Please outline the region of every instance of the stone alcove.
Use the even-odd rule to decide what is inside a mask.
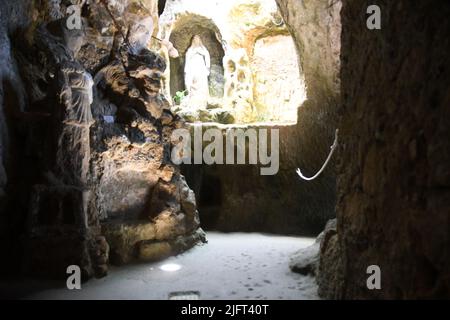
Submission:
[[[178,18],[171,33],[170,40],[179,51],[180,57],[175,59],[170,59],[170,92],[173,97],[179,91],[185,91],[184,75],[185,57],[187,51],[191,45],[192,39],[195,35],[200,35],[205,46],[209,52],[211,57],[211,74],[209,78],[210,94],[212,98],[222,98],[224,95],[224,75],[223,60],[225,53],[221,41],[220,31],[211,19],[195,14],[187,14]]]
[[[303,75],[299,65],[300,55],[296,49],[294,39],[286,29],[285,31],[273,34],[263,34],[256,39],[253,46],[253,50],[251,58],[251,68],[253,71],[253,98],[255,106],[260,118],[270,122],[283,123],[297,123],[297,109],[303,104],[306,99],[306,89]]]

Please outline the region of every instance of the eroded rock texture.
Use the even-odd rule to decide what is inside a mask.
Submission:
[[[442,1],[421,2],[399,1],[361,1],[342,1],[342,18],[341,91],[343,102],[339,109],[338,125],[341,135],[337,166],[338,182],[337,228],[330,230],[321,243],[321,259],[318,271],[319,293],[326,298],[423,298],[444,297],[449,295],[449,191],[449,121],[448,115],[449,98],[449,41],[447,35],[450,7]],[[337,77],[321,77],[333,66],[338,66],[339,56],[333,51],[339,47],[337,34],[329,24],[334,18],[324,8],[339,5],[336,1],[299,1],[278,0],[280,8],[304,57],[303,65],[310,92],[315,93],[312,100],[327,102],[328,88],[338,87]],[[382,31],[371,31],[366,28],[366,9],[371,4],[378,4],[382,11]],[[379,265],[382,272],[382,290],[368,290],[366,283],[368,276],[366,272],[369,265]],[[331,48],[321,41],[317,30],[329,30]],[[332,104],[322,103],[325,112],[332,110]]]
[[[32,17],[24,17],[22,28],[14,28],[14,57],[20,62],[15,75],[20,83],[27,84],[26,102],[23,109],[13,106],[14,121],[8,124],[14,131],[20,153],[20,163],[33,173],[13,187],[20,195],[7,194],[6,206],[17,214],[16,247],[27,273],[49,276],[64,276],[68,265],[80,265],[85,278],[106,275],[109,262],[121,264],[136,260],[157,260],[183,251],[205,240],[199,221],[195,196],[178,169],[170,160],[171,131],[184,126],[184,122],[170,111],[170,105],[161,92],[161,77],[166,68],[165,59],[146,48],[153,32],[148,20],[157,17],[157,2],[111,1],[109,11],[118,18],[115,25],[101,2],[81,2],[83,16],[81,29],[69,29],[64,9],[71,4],[64,1],[52,1],[47,11],[35,3],[27,2],[16,5],[21,12],[40,12]],[[126,43],[118,29],[130,30]],[[21,168],[15,168],[11,174],[23,174]]]
[[[338,231],[343,260],[345,284],[341,289],[343,298],[428,298],[449,296],[450,270],[449,238],[450,172],[449,117],[450,93],[448,86],[450,80],[449,63],[450,42],[448,37],[450,5],[441,1],[398,1],[394,2],[370,1],[343,1],[342,21],[343,25],[342,52],[342,92],[344,99],[340,114],[342,141],[339,151],[338,176]],[[366,7],[372,3],[379,4],[382,11],[382,30],[373,32],[364,27]],[[382,290],[368,291],[366,287],[366,268],[373,264],[380,265],[382,272]]]

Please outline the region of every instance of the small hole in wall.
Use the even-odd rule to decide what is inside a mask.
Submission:
[[[231,60],[229,61],[228,62],[228,71],[231,72],[235,72],[236,70],[236,64]]]

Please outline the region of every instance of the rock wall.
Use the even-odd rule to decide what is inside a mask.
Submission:
[[[13,124],[14,112],[25,109],[24,88],[22,81],[21,83],[17,62],[14,56],[11,40],[15,31],[19,28],[23,27],[29,20],[29,10],[22,10],[22,8],[29,8],[30,1],[24,0],[18,1],[1,1],[0,6],[0,61],[3,61],[0,65],[0,181],[0,248],[5,258],[10,259],[11,263],[1,263],[0,269],[9,271],[17,269],[18,264],[14,263],[14,259],[19,257],[15,254],[19,248],[17,236],[18,229],[22,219],[12,212],[9,205],[9,194],[14,191],[19,179],[16,168],[21,165],[16,162],[17,151],[18,151],[14,135],[14,128]]]
[[[130,29],[127,45],[102,3],[81,1],[82,28],[70,30],[66,18],[66,8],[73,3],[62,0],[41,3],[23,1],[1,6],[1,16],[9,15],[10,20],[1,20],[2,57],[11,62],[10,67],[2,66],[0,71],[5,79],[1,96],[2,110],[6,111],[7,128],[2,124],[1,129],[10,133],[2,136],[3,153],[15,164],[5,180],[4,170],[0,170],[2,187],[7,180],[6,192],[2,194],[6,210],[2,210],[1,231],[7,241],[1,243],[11,247],[5,254],[6,259],[18,262],[11,269],[45,277],[65,276],[66,267],[73,264],[80,265],[84,278],[107,275],[108,263],[122,264],[135,260],[155,260],[179,253],[206,239],[199,225],[195,196],[170,158],[171,131],[184,126],[184,122],[169,110],[170,105],[161,92],[161,77],[167,67],[164,58],[147,49],[152,32],[149,21],[158,17],[157,1],[111,1],[109,7],[121,27]],[[19,13],[32,13],[23,18]]]
[[[449,98],[448,85],[449,81],[448,60],[449,43],[447,35],[450,5],[441,1],[420,2],[400,1],[361,1],[342,1],[342,17],[341,92],[343,100],[338,109],[338,124],[341,140],[337,158],[337,229],[328,233],[321,245],[321,259],[318,273],[319,293],[326,298],[364,299],[371,298],[440,298],[449,296],[449,214],[449,149],[448,141],[449,129],[448,112]],[[277,0],[301,53],[312,59],[304,59],[303,65],[310,94],[314,93],[317,100],[327,101],[327,89],[338,86],[338,73],[324,79],[321,75],[327,74],[326,69],[339,66],[339,56],[335,51],[339,46],[339,37],[330,24],[334,16],[311,13],[310,8],[323,8],[332,5],[332,1],[301,1]],[[382,11],[382,30],[371,31],[366,28],[367,6],[378,3]],[[365,272],[370,265],[379,265],[382,272],[382,290],[368,290],[366,284],[369,275]],[[336,43],[330,48],[316,42],[318,30],[329,30],[331,43]],[[300,22],[318,19],[326,24],[315,24],[316,28],[308,30],[310,24]],[[327,103],[322,105],[331,110]]]
[[[260,165],[184,165],[181,170],[197,196],[202,224],[206,230],[216,230],[228,232],[264,232],[281,234],[304,235],[316,236],[320,233],[328,220],[334,217],[335,195],[333,171],[332,167],[328,168],[323,175],[313,182],[302,181],[295,172],[299,164],[309,176],[315,174],[327,156],[333,139],[332,133],[328,136],[323,132],[318,132],[319,126],[314,127],[314,122],[305,127],[293,126],[245,126],[240,129],[273,130],[279,130],[280,158],[280,168],[277,174],[269,176],[261,176]],[[203,129],[214,128],[218,129],[225,135],[230,126],[219,126],[211,124],[204,124]],[[313,119],[315,115],[309,114]]]
[[[306,90],[300,90],[305,87],[304,80],[300,73],[298,54],[292,37],[289,34],[281,35],[267,36],[258,39],[255,44],[252,62],[252,66],[254,82],[254,100],[260,113],[265,115],[265,119],[275,122],[291,121],[296,124],[298,109],[306,99]]]
[[[343,1],[342,18],[342,94],[344,98],[340,111],[340,125],[342,136],[338,165],[338,232],[345,282],[339,289],[339,296],[346,298],[385,298],[394,299],[441,298],[450,296],[449,212],[450,200],[450,146],[449,142],[450,126],[448,111],[450,96],[448,86],[450,82],[449,59],[450,42],[448,38],[450,5],[443,1],[360,1]],[[367,5],[379,4],[382,14],[382,30],[370,31],[365,26]],[[380,266],[382,273],[382,290],[368,291],[366,285],[366,268],[373,264]]]

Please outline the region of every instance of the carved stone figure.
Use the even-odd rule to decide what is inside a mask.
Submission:
[[[188,50],[186,54],[185,73],[185,85],[189,95],[188,103],[192,108],[199,109],[205,108],[209,97],[209,89],[208,78],[210,74],[210,54],[204,45],[200,36],[196,35],[193,38],[191,47]]]
[[[57,163],[59,174],[63,177],[64,183],[72,185],[85,186],[87,182],[90,158],[90,128],[94,122],[91,111],[91,105],[93,101],[93,94],[92,90],[94,82],[90,74],[85,71],[78,63],[72,62],[68,62],[63,64],[59,72],[58,79],[61,89],[59,95],[61,106],[61,110],[57,110],[58,117],[61,122],[61,131],[58,138]]]
[[[170,107],[165,99],[159,92],[161,88],[160,80],[166,67],[165,61],[159,56],[147,49],[143,48],[139,54],[134,54],[126,50],[121,50],[119,57],[100,70],[95,77],[95,83],[101,91],[107,92],[109,99],[119,107],[118,117],[120,123],[130,124],[136,117],[134,112],[147,119],[160,119],[164,108],[169,109]]]

